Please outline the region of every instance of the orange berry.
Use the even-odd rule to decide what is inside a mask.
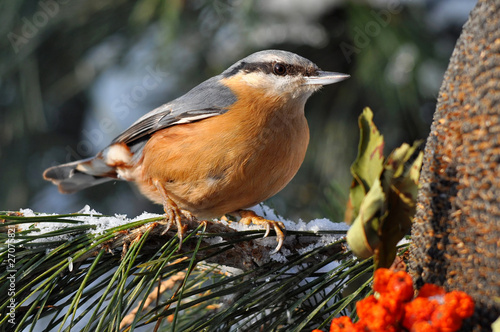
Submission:
[[[396,301],[390,299],[378,300],[372,295],[356,303],[356,309],[360,319],[360,323],[364,325],[363,330],[374,332],[379,331],[390,331],[393,325],[398,323],[398,319],[402,316],[393,313],[398,311]]]
[[[362,320],[364,320],[371,316],[371,313],[372,307],[376,306],[378,302],[374,296],[372,295],[371,295],[361,300],[356,303],[356,309],[358,317]]]
[[[344,316],[337,318],[333,319],[330,328],[330,332],[356,332],[355,327],[350,318],[351,317]]]
[[[444,295],[444,305],[452,307],[455,312],[459,317],[463,319],[471,316],[474,312],[474,302],[472,298],[467,294],[463,292],[459,291],[453,291]]]
[[[462,324],[462,320],[454,311],[452,307],[445,305],[441,305],[433,312],[431,317],[432,325],[438,328],[442,332],[453,332],[459,330]]]
[[[373,290],[378,293],[383,294],[387,293],[387,286],[389,282],[390,279],[394,273],[394,272],[388,269],[384,268],[380,268],[375,271],[374,276]]]
[[[422,297],[427,298],[433,296],[443,295],[447,292],[441,287],[433,284],[429,284],[425,283],[420,289],[418,295],[418,297]]]
[[[437,328],[431,325],[429,322],[425,321],[421,321],[414,323],[410,330],[408,331],[413,332],[439,332],[441,331]]]
[[[413,287],[413,283],[410,275],[403,271],[399,271],[394,274],[390,277],[387,287],[388,292],[397,300],[403,302],[410,301],[413,297],[414,292]]]
[[[403,303],[390,296],[385,295],[387,296],[381,296],[378,300],[379,305],[380,305],[385,308],[392,319],[391,320],[391,324],[395,324],[400,321],[403,315]]]
[[[430,300],[427,298],[417,297],[412,301],[404,305],[404,315],[402,324],[406,329],[411,330],[416,323],[423,321],[430,321],[433,311],[439,306],[438,302],[434,300]]]

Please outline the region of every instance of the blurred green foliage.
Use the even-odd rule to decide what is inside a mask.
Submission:
[[[125,183],[103,185],[69,197],[58,194],[41,176],[44,169],[72,158],[97,119],[110,118],[114,128],[104,136],[111,139],[136,119],[135,109],[145,112],[180,95],[203,80],[220,72],[239,59],[257,50],[272,48],[289,50],[310,59],[326,70],[349,73],[352,77],[347,81],[325,88],[311,98],[306,107],[311,133],[311,142],[305,162],[294,180],[283,191],[268,202],[281,214],[291,218],[329,217],[334,220],[342,220],[351,180],[349,167],[356,155],[358,139],[357,118],[366,105],[373,109],[389,149],[427,136],[438,90],[454,44],[463,22],[442,27],[428,24],[432,7],[424,2],[364,1],[289,1],[286,6],[282,1],[221,0],[203,1],[119,0],[64,1],[60,0],[16,0],[0,4],[0,118],[0,208],[11,210],[28,207],[47,212],[73,212],[87,204],[104,213],[126,213],[134,215],[146,210],[161,211],[161,206],[154,207]],[[166,75],[162,85],[130,109],[130,117],[115,121],[114,110],[99,101],[111,94],[100,83],[111,73],[121,73],[113,82],[117,86],[129,84],[128,91],[133,91],[126,75],[143,78],[148,68],[160,68]]]

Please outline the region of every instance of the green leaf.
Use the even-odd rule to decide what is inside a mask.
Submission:
[[[388,158],[386,163],[383,177],[387,184],[388,188],[387,193],[387,204],[388,214],[383,220],[379,233],[381,243],[376,253],[375,260],[376,267],[390,267],[396,255],[396,244],[408,233],[411,228],[412,219],[415,213],[415,203],[417,198],[418,184],[418,175],[420,171],[423,159],[423,152],[420,151],[412,163],[408,164],[409,160],[416,152],[420,142],[415,142],[411,148],[408,144],[404,144],[399,148],[395,149]]]
[[[384,154],[383,156],[384,142],[383,137],[379,132],[373,121],[373,114],[370,108],[365,108],[360,116],[358,120],[360,131],[360,140],[358,148],[358,155],[351,167],[351,173],[354,179],[350,189],[349,202],[345,220],[350,223],[357,217],[363,198],[369,191],[375,180],[379,179],[383,170]]]
[[[360,132],[360,141],[358,155],[351,168],[353,176],[353,184],[350,191],[350,199],[346,214],[346,221],[354,221],[347,235],[347,240],[353,251],[358,257],[365,258],[375,255],[375,267],[390,267],[396,255],[396,245],[409,231],[411,227],[411,221],[415,212],[415,205],[418,188],[418,180],[423,159],[423,152],[416,153],[421,142],[416,142],[411,146],[405,143],[391,152],[389,156],[385,159],[382,153],[384,145],[383,139],[372,120],[373,114],[369,108],[365,108],[359,118]]]
[[[386,199],[379,179],[375,179],[370,190],[363,200],[360,207],[358,216],[357,216],[347,234],[347,242],[355,254],[359,257],[364,259],[373,255],[375,250],[380,244],[379,231],[381,214],[384,209]]]

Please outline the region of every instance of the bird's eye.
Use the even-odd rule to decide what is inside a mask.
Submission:
[[[287,70],[285,65],[281,63],[276,63],[273,68],[273,70],[274,74],[282,76],[283,75],[285,75]]]

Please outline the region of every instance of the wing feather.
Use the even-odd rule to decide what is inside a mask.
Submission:
[[[229,106],[235,102],[236,98],[229,88],[219,83],[221,76],[219,75],[207,80],[194,88],[184,95],[168,103],[163,105],[141,117],[126,130],[113,140],[112,144],[117,143],[124,143],[130,146],[143,140],[146,139],[156,131],[178,124],[186,124],[222,114],[228,111]]]

